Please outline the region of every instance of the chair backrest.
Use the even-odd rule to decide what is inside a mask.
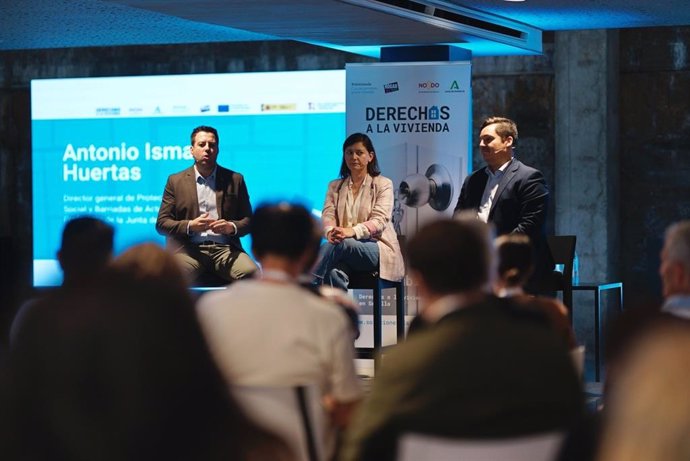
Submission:
[[[554,263],[562,265],[563,269],[562,273],[554,271],[550,280],[545,287],[547,290],[562,291],[563,297],[563,302],[567,307],[572,322],[572,287],[573,265],[575,256],[576,236],[572,235],[555,235],[547,237],[548,246]]]
[[[552,461],[556,459],[565,436],[560,431],[523,437],[506,439],[484,439],[480,440],[464,439],[453,439],[414,433],[406,434],[401,437],[398,446],[397,461],[422,461],[426,460],[443,461]]]
[[[562,264],[564,267],[563,274],[565,279],[572,280],[573,263],[574,261],[576,245],[576,236],[572,235],[553,235],[547,237],[548,244],[551,255],[555,264]]]
[[[232,386],[232,393],[250,418],[258,424],[282,438],[290,446],[298,461],[320,461],[325,460],[325,416],[318,387],[313,386],[278,387]]]

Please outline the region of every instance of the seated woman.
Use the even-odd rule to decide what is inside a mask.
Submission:
[[[506,234],[496,238],[495,243],[498,259],[498,273],[494,285],[494,291],[498,297],[510,297],[520,306],[542,312],[548,319],[553,328],[564,340],[571,349],[578,347],[569,321],[567,308],[558,299],[526,294],[523,287],[531,275],[534,265],[534,252],[529,237],[523,234]]]
[[[322,214],[322,221],[327,241],[321,248],[319,259],[314,271],[317,283],[322,283],[347,290],[349,279],[348,274],[354,271],[378,271],[380,277],[386,280],[397,281],[404,277],[404,265],[397,237],[391,221],[394,201],[393,182],[381,175],[372,142],[366,134],[354,133],[347,138],[343,145],[343,158],[340,170],[340,178],[329,183]]]

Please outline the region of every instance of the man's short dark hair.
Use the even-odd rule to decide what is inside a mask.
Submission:
[[[450,294],[480,288],[488,281],[492,257],[489,244],[490,228],[480,221],[442,219],[423,226],[410,240],[407,246],[406,258],[409,268],[418,272],[423,278],[429,289],[439,294]]]
[[[297,258],[304,254],[306,250],[318,251],[321,237],[318,224],[309,211],[303,205],[281,202],[279,203],[268,203],[258,206],[253,214],[251,223],[252,249],[255,256],[260,259],[264,255],[270,254],[293,258]]]
[[[491,125],[496,124],[495,130],[498,135],[504,140],[509,136],[513,138],[514,145],[516,145],[518,140],[518,133],[517,124],[512,120],[508,118],[496,116],[492,116],[485,119],[481,125],[480,131],[487,126]]]
[[[59,253],[60,262],[65,273],[77,272],[82,273],[90,271],[99,271],[109,262],[113,250],[114,230],[112,226],[97,218],[85,216],[72,219],[66,223],[63,229],[61,247]]]
[[[216,139],[216,143],[219,145],[220,141],[218,132],[215,128],[208,126],[201,125],[194,128],[191,134],[191,145],[194,145],[194,141],[195,137],[198,132],[206,132],[214,134],[214,135]]]

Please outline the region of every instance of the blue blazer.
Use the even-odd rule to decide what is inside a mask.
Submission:
[[[543,174],[538,170],[526,165],[514,158],[505,173],[500,182],[491,207],[488,220],[495,226],[497,236],[514,232],[529,235],[536,251],[535,271],[534,278],[541,277],[553,269],[553,262],[546,242],[545,225],[549,194]],[[481,199],[488,180],[487,168],[481,168],[465,178],[455,210],[455,214],[464,210],[479,210]]]

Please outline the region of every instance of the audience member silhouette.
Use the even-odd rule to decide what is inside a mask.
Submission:
[[[98,218],[86,216],[71,219],[65,225],[62,233],[61,246],[57,253],[57,258],[63,273],[63,281],[59,291],[72,290],[79,290],[97,280],[111,259],[113,249],[114,231],[113,227]],[[35,299],[31,299],[22,305],[15,316],[10,331],[10,345],[12,346],[21,334],[22,325],[36,307]]]
[[[559,461],[586,461],[595,460],[602,441],[602,429],[609,417],[611,407],[609,403],[612,399],[617,399],[619,383],[625,382],[631,368],[635,366],[637,344],[653,332],[670,330],[675,332],[677,328],[688,327],[690,314],[690,221],[686,220],[669,225],[665,233],[664,244],[660,254],[659,274],[662,284],[663,305],[659,306],[656,302],[639,303],[627,309],[614,319],[607,328],[605,336],[606,345],[604,349],[606,369],[603,395],[597,411],[589,413],[565,441]],[[666,370],[660,365],[657,371],[649,372],[664,375]],[[612,459],[612,447],[608,445],[606,459]],[[658,395],[659,400],[667,397]]]
[[[182,282],[183,278],[171,255],[152,245],[141,245],[127,251],[93,283],[80,289],[47,297],[40,301],[45,305],[26,325],[22,339],[12,351],[3,394],[2,431],[3,460],[147,460],[239,460],[292,459],[283,442],[248,421],[231,397],[226,384],[211,357],[196,319],[193,303]]]
[[[572,349],[578,346],[570,323],[567,308],[564,304],[555,298],[530,295],[525,292],[524,287],[530,277],[534,267],[534,252],[529,237],[523,234],[504,234],[495,239],[498,261],[498,267],[497,276],[494,282],[494,291],[500,297],[508,297],[521,307],[541,312],[547,316],[553,327],[564,340],[568,347]]]
[[[665,322],[642,336],[632,348],[625,369],[621,370],[607,399],[604,427],[598,461],[646,461],[650,460],[683,461],[690,459],[690,325],[679,322]]]
[[[269,204],[258,206],[252,218],[252,252],[262,266],[262,275],[254,279],[238,281],[225,290],[204,294],[197,303],[198,315],[207,340],[220,368],[229,382],[244,386],[278,386],[317,385],[323,397],[335,428],[343,428],[349,423],[352,410],[360,400],[362,393],[354,366],[354,352],[352,326],[341,307],[301,286],[300,278],[310,270],[317,255],[321,236],[319,224],[303,206],[285,203]]]
[[[493,269],[490,233],[486,224],[473,220],[439,220],[422,227],[409,242],[406,259],[422,305],[423,325],[403,343],[387,353],[374,381],[371,392],[362,404],[348,430],[342,457],[343,461],[366,460],[395,460],[397,439],[401,434],[415,432],[448,437],[475,438],[501,438],[568,429],[581,414],[583,405],[580,382],[563,341],[552,330],[543,315],[537,315],[515,306],[512,302],[486,293],[486,285]]]

